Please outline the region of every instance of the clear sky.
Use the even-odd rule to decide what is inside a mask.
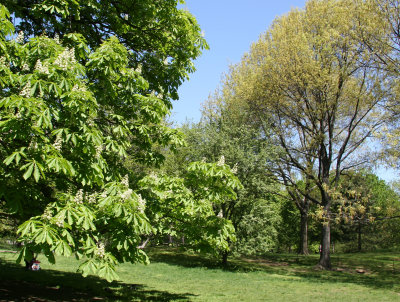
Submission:
[[[179,90],[180,99],[174,102],[171,119],[179,125],[187,119],[195,122],[199,121],[201,115],[200,111],[201,105],[208,98],[209,94],[214,92],[219,85],[222,75],[228,71],[229,65],[239,62],[243,54],[249,50],[252,43],[257,41],[261,33],[265,32],[276,17],[286,14],[292,8],[304,8],[305,0],[236,0],[186,0],[185,7],[195,16],[204,33],[211,50],[203,51],[203,55],[195,62],[197,71],[191,75],[189,80],[184,83]]]
[[[303,8],[306,0],[220,0],[186,0],[185,6],[196,18],[201,27],[211,50],[206,50],[203,54],[195,63],[197,71],[191,75],[189,80],[184,83],[179,90],[180,99],[175,101],[170,120],[178,125],[186,121],[196,122],[200,120],[201,114],[200,110],[201,104],[207,100],[208,96],[216,90],[224,73],[228,71],[229,65],[238,63],[245,52],[249,50],[252,43],[257,41],[260,35],[266,31],[276,17],[286,14],[291,8]],[[394,170],[381,167],[376,172],[378,176],[388,181],[395,179],[399,175]]]

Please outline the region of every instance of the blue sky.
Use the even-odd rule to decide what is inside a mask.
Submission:
[[[283,0],[279,1],[257,0],[186,0],[185,7],[195,16],[202,29],[211,50],[205,50],[203,54],[195,63],[197,71],[191,75],[189,80],[184,83],[179,90],[180,100],[173,102],[171,121],[181,124],[187,119],[195,122],[199,121],[201,114],[200,109],[203,102],[208,98],[209,94],[214,92],[220,83],[221,78],[228,70],[230,64],[234,64],[239,62],[243,54],[249,50],[252,43],[257,41],[261,33],[265,32],[276,17],[285,14],[292,8],[303,8],[306,0]]]
[[[200,120],[201,114],[200,109],[203,102],[207,100],[208,96],[216,90],[224,73],[228,71],[229,65],[238,63],[245,52],[249,50],[252,43],[257,41],[260,35],[266,31],[276,17],[286,14],[291,8],[303,8],[307,0],[282,0],[278,1],[258,0],[186,0],[185,6],[196,18],[205,34],[206,39],[210,46],[210,50],[206,50],[203,54],[195,63],[197,71],[191,75],[189,80],[184,83],[179,90],[180,99],[175,101],[170,120],[178,125],[186,121],[196,122]],[[394,170],[381,167],[376,172],[379,177],[388,181],[395,179],[399,176]]]

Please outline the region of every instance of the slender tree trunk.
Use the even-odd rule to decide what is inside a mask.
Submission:
[[[322,268],[326,269],[330,269],[331,268],[330,249],[330,223],[329,218],[331,217],[326,217],[328,218],[327,222],[324,222],[322,228],[322,243],[321,241],[322,250],[320,256],[319,264]]]
[[[310,254],[309,253],[308,246],[308,210],[301,213],[301,224],[300,239],[299,250],[299,254],[306,255]]]
[[[224,251],[222,254],[222,264],[223,266],[227,266],[228,262],[228,257],[229,253],[228,251]]]
[[[357,229],[358,233],[358,251],[361,252],[362,248],[362,230],[361,223],[359,220],[358,225],[358,231]]]

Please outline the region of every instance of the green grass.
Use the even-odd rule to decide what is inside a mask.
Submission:
[[[58,257],[56,266],[50,264],[40,256],[42,270],[38,272],[26,271],[14,262],[16,255],[11,253],[0,253],[0,301],[16,300],[49,301],[83,301],[92,300],[129,301],[364,301],[400,301],[400,253],[365,253],[332,255],[333,271],[322,271],[315,268],[319,255],[304,257],[291,254],[271,254],[262,258],[232,259],[228,267],[222,268],[217,265],[215,259],[184,253],[174,249],[154,249],[149,252],[152,262],[149,266],[142,265],[122,264],[118,270],[122,281],[110,283],[93,276],[85,278],[75,273],[79,263],[73,258]]]

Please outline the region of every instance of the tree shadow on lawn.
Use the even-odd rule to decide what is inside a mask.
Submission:
[[[82,277],[79,273],[66,272],[54,270],[26,271],[23,266],[19,265],[0,259],[0,302],[5,301],[112,301],[189,301],[190,297],[195,295],[189,293],[181,294],[170,293],[166,291],[160,291],[149,288],[142,284],[129,284],[115,281],[110,283],[100,278],[94,276]]]
[[[218,269],[233,272],[248,272],[261,271],[266,273],[287,276],[301,277],[303,281],[319,283],[351,283],[375,289],[385,289],[400,292],[400,285],[398,281],[400,276],[400,269],[394,270],[387,269],[377,266],[367,267],[364,272],[358,273],[356,268],[360,266],[355,264],[353,268],[339,269],[341,265],[336,266],[336,259],[332,258],[333,270],[325,270],[317,269],[318,258],[312,256],[290,255],[281,256],[273,254],[260,258],[231,258],[226,266],[221,265],[218,259],[210,257],[205,257],[201,255],[189,255],[185,253],[177,251],[162,251],[154,251],[149,254],[151,262],[160,262],[190,268],[200,267],[211,269]]]

